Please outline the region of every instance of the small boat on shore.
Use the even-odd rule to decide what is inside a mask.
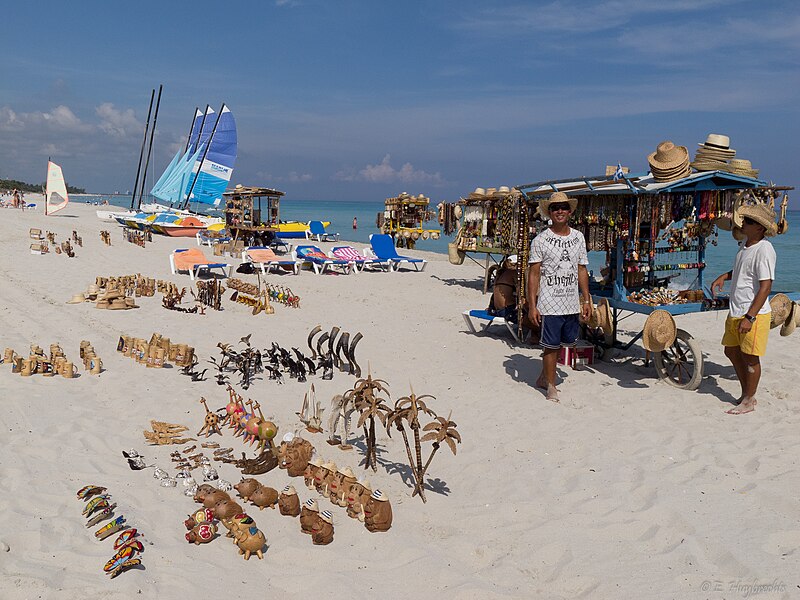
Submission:
[[[306,238],[306,232],[308,231],[310,222],[290,221],[282,222],[277,225],[278,229],[277,237],[284,239],[291,239]],[[327,228],[330,224],[330,221],[322,221],[323,226]]]

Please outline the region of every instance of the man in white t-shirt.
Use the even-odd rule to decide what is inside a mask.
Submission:
[[[553,402],[559,402],[558,391],[556,387],[556,367],[559,351],[562,346],[575,346],[579,335],[579,313],[587,320],[592,313],[592,301],[589,293],[588,260],[586,245],[583,233],[570,228],[568,222],[577,205],[577,199],[568,197],[564,192],[555,192],[548,199],[540,201],[539,208],[540,216],[553,222],[551,227],[538,235],[532,241],[529,262],[527,294],[530,320],[541,329],[540,343],[543,347],[542,370],[535,384],[546,391],[546,397]]]
[[[725,281],[731,279],[730,308],[725,325],[725,332],[722,340],[726,356],[731,360],[741,387],[741,394],[736,406],[726,413],[731,414],[743,414],[753,411],[757,403],[756,393],[761,374],[760,357],[765,354],[768,334],[770,329],[771,309],[768,299],[775,276],[776,254],[772,244],[764,238],[776,234],[775,213],[764,204],[740,207],[738,214],[743,220],[741,227],[733,230],[745,236],[739,247],[732,270],[719,276],[710,286],[713,295],[722,290]]]

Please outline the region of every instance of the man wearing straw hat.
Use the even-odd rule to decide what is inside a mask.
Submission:
[[[530,320],[536,325],[541,327],[540,343],[543,348],[542,369],[535,385],[545,390],[547,399],[558,403],[559,398],[556,386],[556,367],[559,351],[562,346],[575,346],[579,335],[579,312],[587,321],[592,311],[592,303],[589,291],[588,258],[585,240],[582,233],[569,227],[569,219],[577,205],[577,199],[568,197],[564,192],[555,192],[549,198],[540,201],[539,211],[542,218],[551,220],[552,225],[533,239],[531,246],[528,275],[528,306]]]
[[[714,296],[722,289],[725,281],[731,280],[730,295],[730,309],[725,325],[725,331],[722,341],[726,355],[731,361],[741,386],[741,395],[735,407],[727,411],[728,414],[742,414],[752,412],[757,404],[756,393],[761,374],[760,357],[765,354],[771,319],[771,305],[767,302],[775,275],[776,253],[771,243],[763,238],[776,234],[775,214],[765,203],[740,207],[738,216],[742,219],[741,232],[744,238],[735,257],[733,269],[715,279],[711,286],[711,291]]]

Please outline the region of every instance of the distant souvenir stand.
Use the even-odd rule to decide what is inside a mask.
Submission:
[[[729,308],[726,298],[713,299],[704,275],[706,251],[716,244],[720,229],[730,230],[736,207],[764,202],[781,214],[778,231],[786,231],[785,216],[787,199],[783,193],[791,188],[773,186],[753,177],[720,170],[691,173],[686,167],[685,175],[670,181],[657,181],[650,173],[637,175],[624,174],[546,181],[516,186],[530,206],[538,206],[538,201],[559,190],[577,199],[578,203],[570,224],[584,234],[589,251],[604,252],[606,258],[601,281],[591,281],[591,292],[600,312],[606,310],[609,314],[605,333],[590,323],[586,337],[599,349],[618,348],[626,350],[642,337],[642,331],[624,344],[617,339],[617,322],[633,313],[650,314],[659,308],[673,315]],[[696,389],[702,377],[703,359],[698,343],[685,331],[678,329],[673,343],[663,351],[653,352],[658,376],[679,388]],[[536,229],[544,227],[545,223],[531,221],[531,211],[520,211],[514,250],[520,257],[519,264],[527,265],[531,238]],[[525,269],[519,269],[518,292],[520,311],[525,297]],[[667,285],[679,276],[691,275],[685,289],[679,290]]]
[[[438,229],[425,229],[424,224],[435,217],[429,207],[430,199],[422,194],[414,197],[403,191],[398,197],[386,198],[384,212],[377,215],[376,224],[382,233],[391,235],[398,247],[413,248],[418,240],[439,239],[442,232]]]
[[[245,187],[238,184],[234,189],[224,193],[225,203],[225,226],[235,242],[241,242],[245,245],[259,245],[268,246],[274,238],[280,221],[280,199],[285,193],[271,188],[253,187]]]

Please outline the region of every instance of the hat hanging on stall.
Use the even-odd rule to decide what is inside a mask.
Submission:
[[[690,173],[689,160],[689,156],[687,148],[683,146],[677,146],[671,141],[667,140],[659,143],[655,152],[648,155],[647,159],[654,179],[659,182],[663,182],[675,180],[684,177]]]
[[[559,203],[564,202],[569,203],[570,211],[574,211],[577,206],[577,198],[570,198],[563,192],[554,192],[550,197],[539,201],[539,214],[544,219],[549,219],[549,206],[553,203]]]
[[[613,329],[610,306],[608,301],[606,298],[602,298],[598,301],[597,308],[597,325],[603,330],[606,335],[613,335]]]
[[[788,336],[792,334],[797,326],[800,322],[800,304],[793,302],[786,320],[781,327],[780,334],[782,336]]]
[[[673,317],[668,311],[661,309],[657,309],[650,314],[645,322],[642,339],[645,349],[652,352],[659,352],[664,350],[673,344],[677,335],[677,328]]]
[[[776,293],[770,300],[771,316],[770,329],[783,325],[789,317],[792,307],[792,302],[784,293]]]
[[[765,228],[765,235],[769,237],[776,235],[777,231],[776,216],[775,212],[765,204],[759,203],[760,204],[742,206],[737,212],[743,220],[746,217],[752,219]]]

